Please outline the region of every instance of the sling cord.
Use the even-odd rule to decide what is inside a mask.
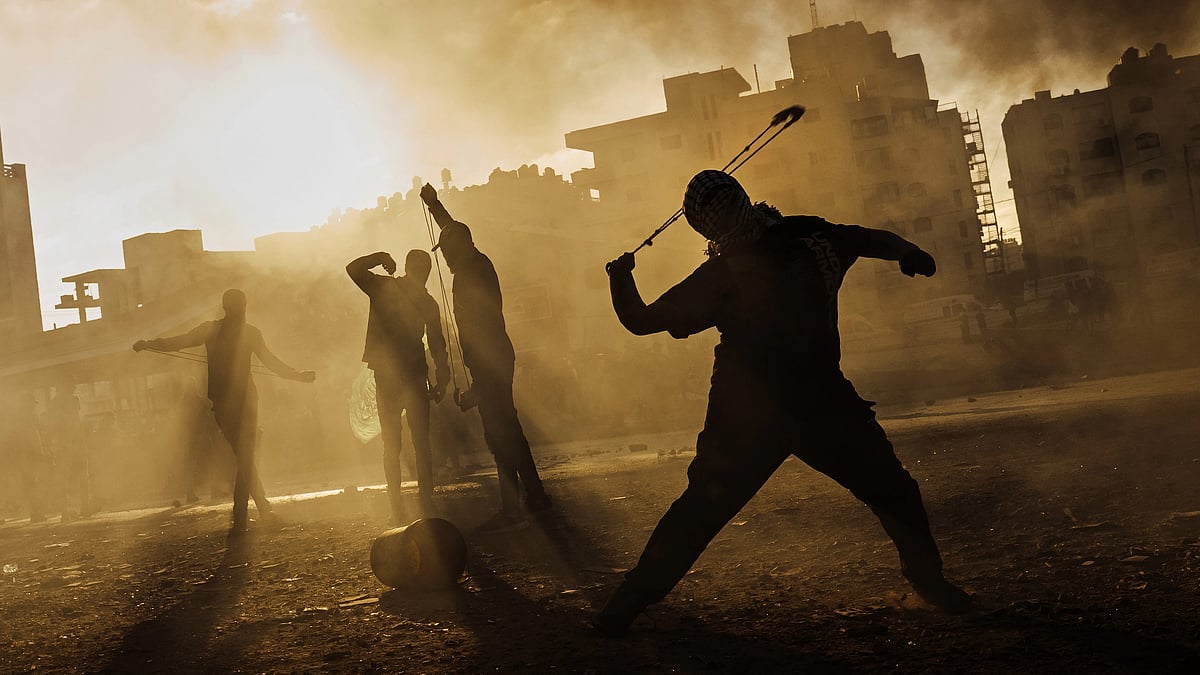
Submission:
[[[147,348],[143,351],[147,351],[169,357],[196,363],[207,364],[208,362],[206,355],[181,350],[177,352],[167,351]],[[260,364],[251,363],[250,367],[252,372],[256,374],[278,377],[284,379],[280,375]]]
[[[440,251],[433,251],[433,257],[437,270],[441,298],[443,310],[442,317],[444,335],[448,338],[448,359],[454,388],[458,391],[458,383],[455,368],[454,350],[457,345],[459,358],[467,388],[471,388],[472,384],[470,376],[466,369],[461,343],[456,326],[456,320],[453,315],[451,305],[444,281],[439,258]],[[432,246],[436,245],[434,222],[427,205],[422,200],[422,208],[426,223],[427,232]]]

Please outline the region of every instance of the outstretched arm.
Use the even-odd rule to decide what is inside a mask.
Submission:
[[[859,254],[864,257],[895,261],[899,261],[901,271],[910,277],[919,274],[929,277],[936,273],[936,264],[934,258],[915,244],[891,232],[883,230],[864,228],[867,235],[864,245]]]
[[[396,262],[390,254],[383,251],[370,254],[360,257],[350,262],[346,267],[347,273],[361,290],[370,295],[378,275],[371,272],[374,267],[381,266],[389,275],[394,274],[397,268]]]
[[[649,308],[641,297],[632,273],[635,265],[633,253],[626,253],[609,264],[607,268],[610,278],[610,291],[615,312],[621,324],[634,335],[646,335],[667,330],[669,327],[663,317]]]
[[[430,184],[426,183],[422,188],[420,194],[422,199],[428,207],[439,228],[442,229],[455,222],[438,198],[436,189]]]
[[[147,349],[155,351],[178,351],[190,347],[203,345],[209,335],[212,328],[211,322],[205,322],[183,334],[179,335],[148,340],[138,340],[133,345],[133,351],[141,351]]]
[[[253,352],[263,364],[276,374],[283,378],[307,383],[315,381],[315,372],[310,370],[298,371],[282,361],[270,351],[260,333],[259,333],[253,345]]]

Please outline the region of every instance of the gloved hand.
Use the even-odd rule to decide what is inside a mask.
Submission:
[[[635,261],[634,254],[626,252],[616,259],[608,263],[605,268],[607,273],[611,276],[618,275],[630,275],[635,267]]]
[[[936,263],[933,257],[926,252],[920,249],[915,249],[904,254],[899,261],[899,265],[902,272],[906,275],[912,277],[917,274],[920,274],[927,277],[932,277],[936,271]]]

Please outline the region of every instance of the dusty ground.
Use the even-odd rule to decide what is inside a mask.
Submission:
[[[1097,380],[880,410],[899,453],[921,484],[950,574],[979,596],[979,611],[951,618],[905,607],[894,551],[868,511],[831,482],[792,459],[716,540],[683,583],[622,641],[598,637],[585,620],[634,560],[654,523],[683,486],[690,433],[648,439],[646,451],[630,452],[627,439],[562,448],[547,475],[561,515],[544,526],[501,537],[470,537],[469,575],[457,590],[439,593],[387,592],[371,574],[367,555],[373,537],[385,528],[383,495],[374,491],[291,501],[279,507],[289,526],[254,533],[243,547],[226,548],[227,506],[147,510],[100,516],[67,525],[11,523],[0,528],[0,563],[18,566],[0,585],[0,671],[49,670],[111,671],[670,672],[926,671],[943,672],[1200,672],[1200,396],[1196,371]],[[494,479],[479,476],[440,495],[447,517],[467,530],[488,515]]]

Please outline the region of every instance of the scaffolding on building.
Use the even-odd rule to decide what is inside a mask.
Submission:
[[[1003,234],[997,222],[986,154],[978,111],[960,113],[961,122],[969,173],[976,202],[976,214],[980,229],[985,274],[987,279],[1004,275],[1006,271],[1003,250]]]

